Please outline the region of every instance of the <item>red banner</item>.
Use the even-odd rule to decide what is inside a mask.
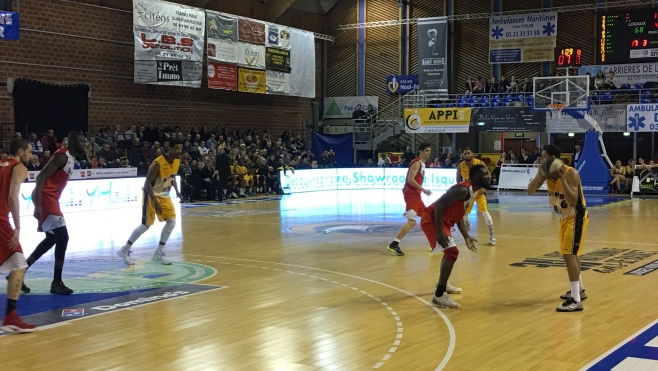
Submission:
[[[265,43],[265,24],[258,22],[249,20],[242,18],[238,18],[238,32],[239,40],[245,42],[264,45]]]
[[[214,62],[208,62],[208,87],[214,89],[219,89],[235,91],[237,90],[237,66],[229,64]]]

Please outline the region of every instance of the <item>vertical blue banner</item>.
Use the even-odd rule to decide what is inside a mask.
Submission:
[[[14,12],[8,12],[0,11],[0,39],[13,40],[19,40],[19,14]]]

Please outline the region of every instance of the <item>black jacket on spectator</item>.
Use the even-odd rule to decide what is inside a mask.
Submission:
[[[192,174],[188,181],[191,184],[201,184],[205,181],[203,179],[212,178],[212,174],[211,170],[207,167],[204,166],[203,169],[199,169],[199,168],[195,166],[192,170]]]
[[[40,165],[35,165],[30,161],[29,163],[28,161],[27,167],[28,171],[38,171],[42,170],[42,166]]]
[[[415,155],[413,153],[409,152],[406,152],[402,154],[402,160],[404,164],[409,164],[415,159]]]
[[[229,156],[225,153],[223,154],[218,154],[216,157],[216,161],[215,168],[219,173],[221,177],[228,176],[229,176],[231,172],[230,169]]]
[[[116,152],[110,149],[109,151],[105,151],[104,148],[101,148],[97,153],[97,157],[105,157],[106,162],[112,162],[116,160]]]

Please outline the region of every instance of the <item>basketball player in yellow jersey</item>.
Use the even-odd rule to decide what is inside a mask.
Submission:
[[[166,155],[159,156],[154,160],[149,168],[145,182],[142,209],[142,224],[135,229],[126,244],[116,253],[128,266],[136,263],[130,259],[131,247],[135,241],[154,224],[156,216],[160,222],[164,221],[165,225],[161,233],[160,242],[151,260],[167,265],[172,263],[165,258],[164,247],[176,224],[176,215],[173,203],[169,195],[172,187],[174,188],[178,197],[183,198],[178,189],[175,178],[179,170],[182,145],[178,140],[170,140],[170,149]]]
[[[476,194],[474,201],[478,206],[478,211],[480,211],[484,217],[485,221],[490,233],[488,244],[491,246],[495,245],[496,241],[494,233],[493,221],[489,212],[486,199],[485,190],[481,189]],[[463,153],[463,161],[459,163],[457,171],[457,183],[469,180],[469,171],[472,165],[480,165],[481,161],[473,157],[473,153],[468,147]],[[468,217],[473,207],[473,203],[471,203],[464,216],[464,223],[470,231],[470,222],[468,221]]]
[[[555,309],[560,312],[571,312],[583,310],[582,300],[587,299],[580,274],[581,266],[579,257],[582,253],[585,235],[588,224],[588,215],[580,177],[575,168],[567,166],[562,163],[558,170],[550,173],[550,168],[553,160],[560,159],[561,153],[560,149],[554,145],[546,145],[543,149],[540,170],[537,175],[530,183],[528,187],[528,194],[534,194],[546,180],[550,203],[556,213],[560,218],[560,233],[559,237],[560,251],[564,259],[567,268],[571,290],[560,297],[567,300]]]

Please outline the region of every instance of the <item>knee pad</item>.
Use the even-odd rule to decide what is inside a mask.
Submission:
[[[449,248],[444,250],[444,254],[443,259],[452,263],[455,263],[457,259],[459,254],[459,250],[455,247],[451,247]]]
[[[485,220],[485,224],[489,226],[493,225],[493,221],[491,216],[489,212],[483,212],[482,215],[483,215]]]
[[[176,224],[176,219],[172,218],[165,220],[165,225],[162,231],[160,241],[166,243],[168,239],[173,231]]]

